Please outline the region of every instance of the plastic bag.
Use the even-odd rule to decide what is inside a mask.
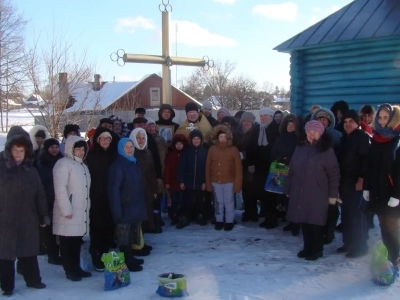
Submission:
[[[372,280],[375,284],[384,286],[388,286],[394,283],[395,280],[399,275],[398,271],[395,268],[392,263],[387,260],[388,251],[382,241],[379,241],[373,249],[371,262],[370,269],[372,276]]]
[[[275,160],[271,164],[267,178],[265,184],[265,191],[281,194],[283,194],[286,180],[288,177],[289,169],[286,165]]]
[[[113,251],[108,253],[103,254],[101,259],[105,266],[104,276],[105,282],[104,290],[107,291],[113,290],[130,285],[130,273],[125,263],[124,257],[124,253],[117,253]]]
[[[173,298],[176,297],[184,297],[189,295],[187,291],[186,277],[182,274],[169,273],[165,273],[158,276],[158,284],[159,286],[156,293],[163,297]]]

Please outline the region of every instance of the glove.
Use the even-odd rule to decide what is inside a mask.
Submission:
[[[399,205],[400,203],[399,199],[397,199],[392,197],[389,199],[388,206],[393,207],[395,207]]]
[[[370,199],[370,192],[366,190],[364,190],[363,193],[363,198],[367,201],[371,200]]]

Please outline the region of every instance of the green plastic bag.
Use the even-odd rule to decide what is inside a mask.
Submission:
[[[124,257],[124,253],[117,253],[113,251],[112,252],[106,253],[102,255],[101,259],[105,266],[104,276],[105,280],[105,285],[104,290],[106,291],[113,290],[130,285],[130,273],[125,263]]]
[[[288,178],[289,168],[288,166],[275,160],[271,164],[267,178],[265,184],[265,190],[269,192],[271,192],[279,194],[283,194],[286,180]]]
[[[371,273],[373,282],[378,285],[384,286],[388,286],[394,283],[395,279],[399,276],[398,272],[392,264],[392,263],[387,260],[388,252],[385,246],[381,240],[375,246],[372,254],[370,268]]]
[[[156,293],[163,297],[173,298],[176,297],[183,297],[188,296],[187,288],[186,279],[185,275],[181,274],[169,273],[165,273],[158,276],[158,284],[159,286]]]

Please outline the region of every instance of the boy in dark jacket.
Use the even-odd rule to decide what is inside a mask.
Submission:
[[[178,169],[179,159],[185,149],[187,144],[187,140],[185,136],[181,134],[174,135],[172,142],[173,150],[167,153],[165,164],[164,177],[164,182],[165,186],[169,193],[171,199],[171,203],[169,213],[172,221],[171,225],[177,225],[179,221],[178,215],[179,201],[181,197],[182,192],[179,187],[178,178]]]
[[[180,189],[183,191],[183,195],[180,200],[179,207],[179,223],[176,228],[181,229],[189,225],[192,211],[192,205],[195,204],[196,220],[198,224],[203,226],[207,224],[203,217],[203,195],[205,188],[205,169],[207,154],[208,150],[203,145],[204,140],[203,135],[200,130],[192,130],[189,135],[189,147],[183,153],[179,159],[178,174],[178,180]]]

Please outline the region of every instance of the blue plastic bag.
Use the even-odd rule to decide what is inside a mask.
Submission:
[[[104,276],[105,282],[104,289],[105,291],[116,290],[116,289],[128,286],[130,283],[130,272],[127,267],[124,260],[124,253],[117,253],[113,251],[102,255],[101,259],[105,266]]]

